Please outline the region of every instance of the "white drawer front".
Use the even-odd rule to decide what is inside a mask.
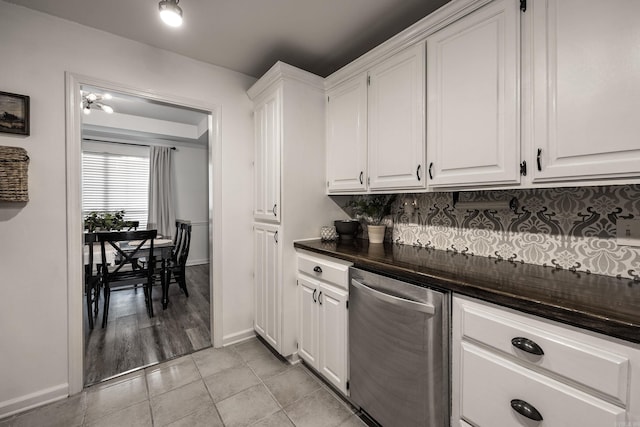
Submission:
[[[571,331],[563,330],[514,314],[471,303],[464,303],[462,309],[462,333],[465,338],[472,339],[512,355],[529,364],[537,366],[610,396],[615,401],[623,406],[627,404],[629,361],[627,357],[605,350],[606,344],[603,340],[602,347],[585,344],[571,337]],[[532,341],[542,349],[543,355],[534,355],[515,347],[512,343],[513,338],[523,338]]]
[[[348,289],[348,269],[351,264],[346,262],[342,263],[325,258],[327,257],[312,256],[305,253],[298,253],[298,270],[303,273],[315,278],[331,283],[343,289]]]
[[[460,412],[463,419],[477,427],[516,426],[547,426],[551,427],[566,426],[595,427],[623,425],[625,418],[625,410],[502,358],[473,344],[462,342],[461,367],[464,373],[461,386]],[[533,406],[542,417],[543,421],[535,422],[516,412],[512,407],[511,402],[516,399],[522,400]]]

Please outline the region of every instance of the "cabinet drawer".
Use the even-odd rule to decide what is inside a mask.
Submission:
[[[348,262],[321,256],[307,254],[299,251],[298,256],[298,268],[299,272],[335,285],[344,289],[348,289],[348,270],[351,263]]]
[[[512,401],[517,399],[533,406],[542,417],[545,426],[568,426],[595,427],[624,425],[625,410],[571,387],[500,357],[493,353],[470,343],[463,342],[461,358],[462,378],[460,408],[462,418],[475,426],[483,427],[504,426],[530,426],[539,424],[525,417],[512,408]]]
[[[538,367],[590,388],[599,393],[605,394],[624,407],[627,403],[629,364],[628,358],[605,349],[608,343],[602,340],[601,345],[587,344],[573,331],[504,310],[474,303],[468,301],[458,300],[461,307],[459,312],[462,337],[471,339],[501,351],[515,357],[527,365]],[[514,338],[530,346],[532,341],[544,354],[536,355],[517,347],[518,342],[513,343]],[[590,342],[600,343],[597,339]]]

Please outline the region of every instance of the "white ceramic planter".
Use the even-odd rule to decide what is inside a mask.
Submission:
[[[386,225],[368,225],[368,234],[370,243],[383,243],[385,235]]]

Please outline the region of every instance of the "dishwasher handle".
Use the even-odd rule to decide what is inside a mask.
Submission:
[[[381,300],[410,310],[423,312],[429,315],[435,315],[435,307],[429,303],[418,302],[394,296],[374,289],[352,278],[351,284],[356,288],[368,293],[373,296]]]

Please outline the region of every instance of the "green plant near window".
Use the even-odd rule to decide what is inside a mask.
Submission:
[[[348,202],[346,206],[351,209],[352,215],[359,219],[362,219],[370,225],[381,225],[385,217],[391,214],[391,208],[393,203],[396,199],[397,195],[391,195],[376,194],[372,195],[367,195],[355,196]]]
[[[109,231],[110,230],[121,230],[127,225],[127,221],[124,220],[125,211],[123,210],[113,212],[104,212],[92,211],[84,218],[84,228],[91,232],[99,230]]]

